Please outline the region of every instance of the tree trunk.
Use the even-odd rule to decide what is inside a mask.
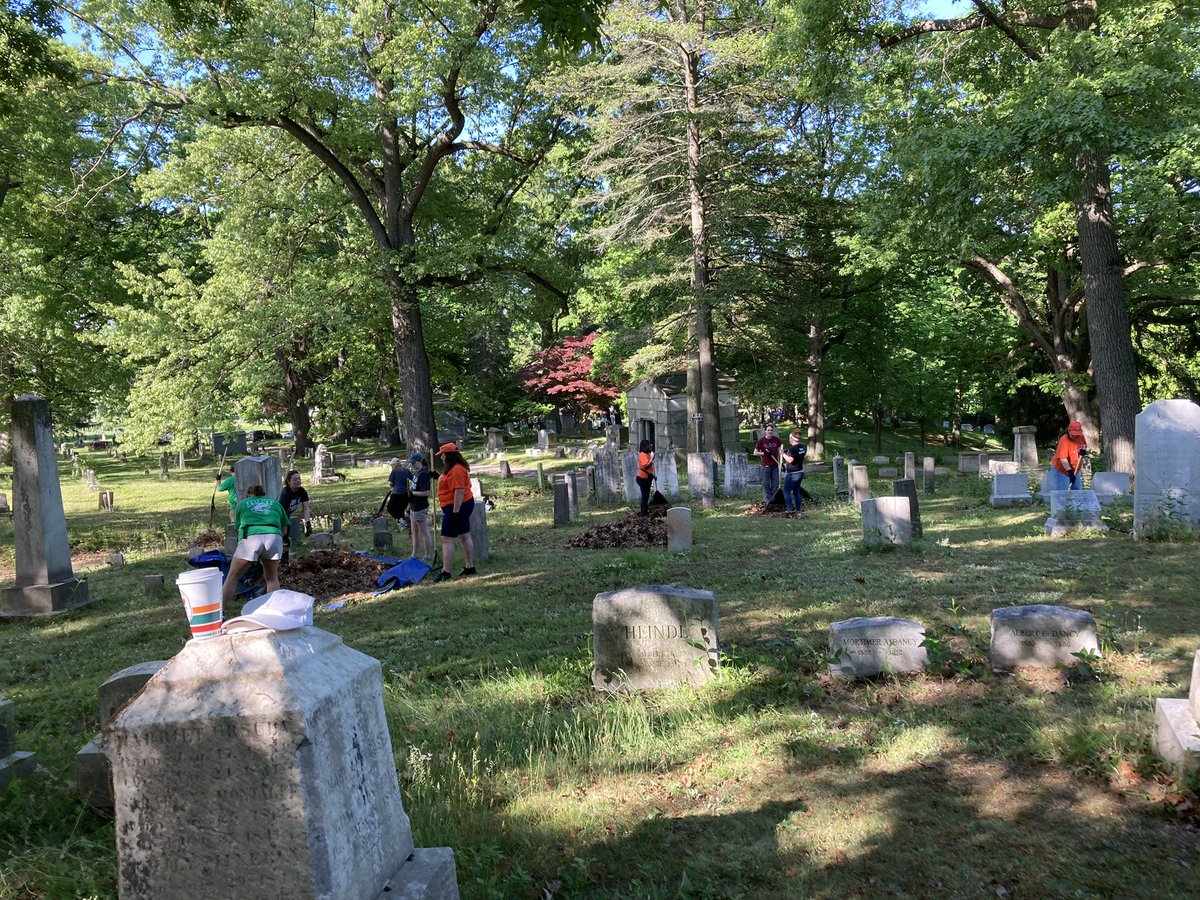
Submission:
[[[1082,177],[1076,215],[1087,318],[1104,451],[1108,470],[1133,473],[1135,417],[1140,410],[1136,363],[1133,351],[1126,294],[1122,276],[1123,267],[1113,220],[1110,178],[1106,162],[1100,153],[1087,148],[1076,155],[1076,165]]]
[[[875,449],[877,454],[882,453],[882,443],[883,427],[884,409],[882,403],[877,403],[873,410],[873,424]]]
[[[687,453],[700,452],[702,447],[700,401],[701,388],[700,369],[696,363],[688,367],[687,376],[686,401],[687,415]]]
[[[386,441],[389,447],[395,447],[401,444],[399,430],[399,419],[396,408],[395,390],[389,386],[384,389],[385,395],[388,399],[388,404],[384,412],[384,421],[386,432]]]
[[[424,342],[421,312],[416,288],[393,274],[388,277],[392,295],[392,321],[394,337],[394,348],[400,384],[406,442],[409,452],[417,451],[428,457],[437,450],[437,432],[434,418],[430,370]]]
[[[823,369],[825,349],[824,342],[825,337],[823,319],[819,314],[815,314],[810,321],[809,336],[809,352],[807,360],[807,418],[808,422],[806,455],[809,462],[818,462],[822,460],[825,450],[825,399],[823,377]]]

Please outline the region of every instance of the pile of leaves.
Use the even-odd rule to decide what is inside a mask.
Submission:
[[[334,600],[350,594],[367,593],[376,590],[378,576],[387,568],[386,564],[357,554],[339,551],[327,551],[294,557],[280,569],[280,583],[283,588],[294,590],[313,596],[319,603]]]
[[[667,542],[666,506],[651,506],[649,516],[643,517],[636,511],[631,511],[620,521],[595,526],[567,542],[567,547],[576,548],[597,549],[647,547],[664,548]]]
[[[192,546],[198,546],[203,548],[216,547],[222,546],[224,542],[224,535],[212,529],[207,529],[198,534]]]

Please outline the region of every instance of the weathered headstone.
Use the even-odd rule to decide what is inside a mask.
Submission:
[[[552,447],[549,431],[542,429],[538,431],[536,446],[537,451],[547,451]]]
[[[25,617],[53,615],[91,603],[86,580],[74,577],[52,434],[49,404],[42,397],[26,396],[12,401],[13,507],[13,527],[15,548],[16,582],[14,587],[3,589],[0,617]]]
[[[989,503],[992,508],[1003,508],[1031,504],[1033,499],[1029,492],[1028,475],[1024,473],[1012,473],[1010,474],[998,474],[993,480]]]
[[[621,431],[620,426],[614,425],[605,426],[605,443],[611,447],[619,449],[621,441]]]
[[[546,482],[543,463],[538,462],[536,468],[537,485],[539,492],[545,490]]]
[[[168,467],[168,457],[165,452],[160,454],[159,465],[159,476],[160,480],[169,480],[170,474]],[[85,476],[86,478],[87,472],[91,470],[85,470]]]
[[[856,506],[861,507],[862,502],[870,498],[869,481],[867,466],[852,465],[849,469],[849,500]]]
[[[486,504],[477,500],[473,508],[469,522],[470,532],[473,546],[475,562],[487,562],[490,555],[490,542],[488,529]]]
[[[143,576],[143,590],[150,595],[156,595],[162,592],[165,587],[165,577],[160,574],[148,574]]]
[[[298,516],[294,516],[289,519],[289,526],[288,539],[291,551],[296,551],[303,547],[305,539],[303,524],[303,520]]]
[[[936,475],[936,469],[934,457],[925,457],[923,460],[922,470],[923,478],[923,489],[926,494],[931,495],[935,493]]]
[[[891,459],[887,456],[878,455],[872,457],[871,460],[872,464],[879,466],[885,466],[891,464]]]
[[[978,473],[980,468],[980,458],[978,453],[960,453],[958,457],[958,468],[961,473]]]
[[[1186,772],[1200,766],[1200,649],[1194,654],[1188,699],[1158,698],[1155,703],[1156,732],[1154,739],[1154,752],[1174,767],[1177,775],[1181,776]]]
[[[899,469],[895,467],[881,467],[878,471],[879,476],[882,478],[897,478],[899,475]]]
[[[628,451],[621,454],[622,481],[626,503],[636,503],[640,501],[640,491],[636,481],[638,469],[638,453],[633,451]]]
[[[568,488],[564,480],[560,481],[556,480],[553,484],[553,526],[562,526],[570,523],[570,509]]]
[[[32,751],[17,751],[16,746],[16,734],[15,711],[12,702],[0,696],[0,794],[4,791],[10,781],[15,778],[29,779],[36,773],[36,757]]]
[[[1095,620],[1089,612],[1067,607],[1037,604],[1025,606],[998,608],[991,613],[991,639],[989,659],[993,668],[1011,668],[1021,666],[1053,667],[1073,664],[1079,660],[1073,654],[1083,651],[1100,654]]]
[[[1091,488],[1102,506],[1107,505],[1122,497],[1128,496],[1130,492],[1130,477],[1128,473],[1114,472],[1095,472],[1092,477]]]
[[[678,474],[678,465],[676,455],[673,450],[668,449],[660,453],[656,453],[655,470],[657,489],[672,502],[678,502],[681,497]]]
[[[341,534],[343,522],[341,516],[333,516],[330,521],[331,525],[330,533],[334,535]]]
[[[565,474],[565,482],[567,486],[568,498],[569,516],[572,521],[576,520],[580,516],[578,495],[579,493],[579,481],[576,472],[572,470]]]
[[[835,499],[849,499],[849,490],[847,482],[846,461],[844,457],[840,455],[835,455],[832,461],[832,475],[835,495]]]
[[[499,473],[502,480],[512,479],[513,475],[510,463],[506,460],[503,460],[500,464],[500,468]]]
[[[486,447],[489,452],[496,453],[503,453],[505,449],[504,431],[499,428],[492,427],[486,430]]]
[[[319,444],[315,451],[314,464],[312,478],[313,482],[319,484],[332,483],[338,481],[335,471],[333,455],[324,444]],[[271,491],[268,487],[268,495],[271,496]]]
[[[709,451],[698,453],[689,453],[687,459],[689,491],[693,497],[700,500],[704,508],[713,508],[715,504],[715,498],[713,478],[713,454]]]
[[[112,567],[122,567],[125,563],[125,559],[122,553],[118,552],[114,552],[106,555],[106,564]]]
[[[1093,490],[1055,490],[1050,492],[1051,507],[1050,514],[1044,525],[1046,534],[1056,537],[1063,536],[1073,531],[1084,529],[1104,531],[1108,530],[1101,517],[1101,506]]]
[[[1200,407],[1187,399],[1157,400],[1136,417],[1135,437],[1134,532],[1136,537],[1152,538],[1194,533],[1200,526]]]
[[[605,447],[596,449],[593,453],[593,462],[595,470],[596,486],[596,499],[598,504],[605,505],[619,502],[621,487],[620,463],[617,450]]]
[[[280,460],[274,456],[256,456],[240,458],[233,466],[236,482],[236,495],[239,503],[249,497],[249,489],[255,485],[260,485],[264,488],[266,497],[277,498],[283,487],[282,470]]]
[[[907,451],[904,455],[904,478],[915,482],[916,476],[916,472],[915,453]]]
[[[1017,426],[1013,428],[1014,441],[1013,460],[1021,472],[1032,472],[1037,470],[1039,466],[1038,455],[1036,444],[1036,426]]]
[[[324,551],[333,550],[335,541],[332,534],[327,532],[316,532],[311,537],[313,549],[319,551]]]
[[[890,546],[904,546],[912,543],[913,533],[910,515],[909,497],[884,497],[871,499],[864,499],[860,505],[864,543],[869,547]]]
[[[667,510],[666,518],[667,530],[667,550],[674,552],[682,552],[690,550],[693,545],[693,536],[691,511],[689,507],[672,507]]]
[[[114,508],[114,495],[112,491],[100,491],[98,495],[98,510],[112,512]]]
[[[714,678],[719,661],[716,600],[712,592],[671,585],[650,585],[595,595],[593,603],[594,654],[593,685],[600,690],[644,690],[687,685],[698,686]]]
[[[893,481],[893,496],[907,498],[910,506],[910,519],[912,535],[915,539],[923,538],[923,526],[921,518],[915,480],[906,478]]]
[[[724,497],[746,497],[749,469],[748,454],[744,452],[726,452],[725,457],[724,486],[723,484]]]
[[[1009,475],[1018,473],[1018,466],[1016,462],[1009,460],[988,460],[986,464],[981,464],[980,475],[983,477],[993,478],[1003,474]]]
[[[9,507],[7,494],[3,493],[0,493],[0,514],[8,515],[11,511]]]
[[[925,630],[922,625],[910,619],[894,617],[858,617],[834,623],[830,626],[829,649],[831,661],[828,666],[830,675],[850,678],[875,676],[880,674],[924,671],[929,662],[927,652],[923,645]]]
[[[379,896],[457,898],[452,851],[415,849],[402,801],[383,705],[380,663],[343,645],[339,637],[309,626],[284,632],[264,631],[225,635],[188,643],[102,731],[102,746],[112,762],[120,894],[123,899],[214,897],[373,900]]]

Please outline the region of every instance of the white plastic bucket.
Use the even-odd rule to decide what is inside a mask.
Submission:
[[[223,623],[222,592],[222,577],[219,567],[205,567],[182,572],[176,579],[193,638],[198,639],[210,637],[219,633]]]

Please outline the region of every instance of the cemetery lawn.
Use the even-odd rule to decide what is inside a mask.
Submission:
[[[553,530],[550,498],[525,477],[505,482],[481,475],[498,505],[489,516],[491,555],[477,577],[415,587],[377,598],[362,594],[338,612],[318,612],[316,623],[382,663],[391,740],[418,846],[452,846],[463,897],[1194,897],[1200,850],[1193,786],[1172,780],[1150,754],[1155,697],[1185,697],[1200,633],[1196,580],[1199,544],[1134,542],[1128,507],[1109,514],[1113,532],[1053,540],[1042,536],[1045,507],[991,510],[984,482],[974,477],[939,478],[936,496],[919,495],[926,537],[911,549],[866,553],[854,508],[833,502],[829,474],[812,474],[805,486],[822,500],[800,521],[742,515],[754,496],[695,511],[693,551],[567,549],[569,538],[626,513],[582,504],[579,522]],[[0,693],[16,705],[18,749],[37,751],[40,773],[0,794],[0,898],[116,897],[113,823],[81,806],[74,790],[74,753],[97,732],[96,688],[111,674],[133,663],[172,656],[187,636],[172,578],[185,568],[184,552],[208,523],[213,466],[173,473],[170,482],[99,454],[85,454],[104,488],[116,491],[116,511],[100,513],[95,495],[65,471],[62,490],[78,569],[101,602],[49,620],[0,622]],[[590,687],[591,598],[598,592],[659,582],[713,590],[718,600],[723,669],[705,689],[630,696],[601,696]],[[991,609],[1030,603],[1064,604],[1092,611],[1100,623],[1103,659],[1071,672],[1032,670],[997,676],[986,666]],[[934,672],[849,685],[826,677],[827,629],[833,621],[874,614],[913,617],[937,637]],[[343,483],[309,487],[316,515],[375,511],[386,490],[386,468],[352,469]],[[0,582],[13,579],[12,520],[0,520]],[[369,549],[372,529],[348,524],[344,547]],[[168,591],[155,597],[142,590],[143,574],[167,574]],[[113,549],[127,555],[120,569],[103,563]],[[228,509],[218,494],[215,527],[221,531]],[[534,465],[516,452],[509,457],[518,472]],[[580,464],[553,459],[546,470]]]

